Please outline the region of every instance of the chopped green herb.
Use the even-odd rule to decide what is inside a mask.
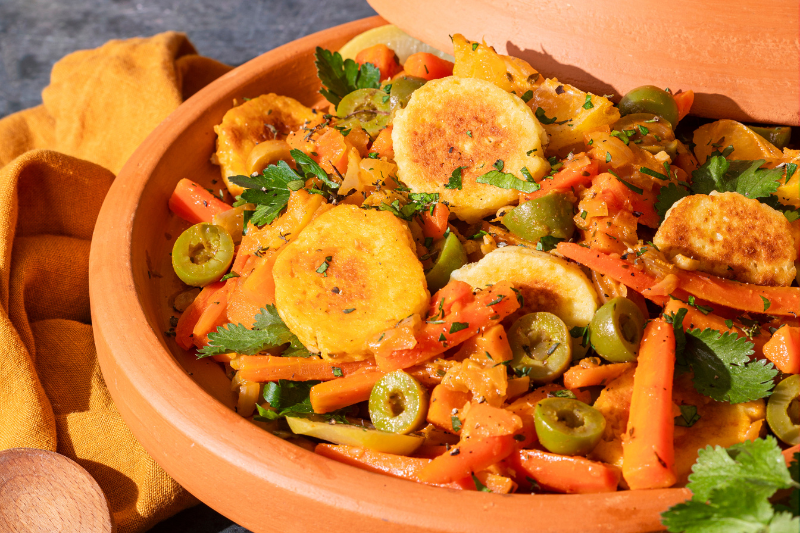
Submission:
[[[590,94],[586,94],[585,101],[582,107],[585,109],[590,109],[594,108],[594,105],[591,100],[591,96]]]
[[[526,103],[530,101],[532,99],[533,95],[533,91],[531,90],[526,90],[521,97],[522,100]]]
[[[337,377],[343,377],[343,371],[338,367],[332,367],[332,371],[334,376]]]
[[[241,276],[237,273],[232,271],[222,276],[219,281],[225,281],[229,279],[240,277]]]
[[[462,426],[461,422],[458,416],[453,415],[452,417],[451,415],[451,424],[453,431],[457,433],[461,430]]]
[[[543,108],[537,107],[535,114],[536,118],[543,124],[553,124],[557,119],[556,117],[550,118],[547,117]]]
[[[338,52],[333,52],[317,47],[315,53],[315,62],[318,77],[322,83],[323,87],[320,92],[331,104],[338,105],[342,98],[355,90],[363,88],[380,88],[380,70],[370,63],[360,65],[351,59],[344,60]]]
[[[463,167],[459,166],[453,171],[449,179],[449,182],[443,186],[447,189],[453,189],[462,190],[462,170],[468,167]]]
[[[697,407],[693,405],[680,405],[679,407],[681,415],[674,417],[674,425],[684,427],[691,427],[701,418],[697,411]]]
[[[461,322],[453,322],[448,332],[450,334],[469,328],[469,323]]]
[[[332,260],[332,256],[327,256],[323,262],[316,270],[317,273],[321,274],[326,277],[327,277],[327,271],[329,267],[329,262]]]

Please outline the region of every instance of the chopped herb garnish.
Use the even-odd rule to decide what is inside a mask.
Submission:
[[[323,262],[316,270],[317,273],[321,274],[326,277],[327,277],[327,271],[329,267],[329,262],[332,260],[332,256],[327,256]]]
[[[469,328],[469,323],[461,322],[453,322],[448,332],[450,334]]]
[[[468,167],[463,167],[459,166],[453,171],[449,179],[449,182],[443,186],[447,189],[453,189],[462,190],[462,170]]]
[[[766,312],[769,308],[771,305],[771,304],[770,300],[769,300],[763,296],[759,296],[762,300],[764,307],[764,311]]]
[[[669,179],[668,176],[663,174],[656,171],[654,171],[646,167],[642,167],[638,170],[643,174],[645,174],[656,178],[661,180],[665,180],[665,181]]]
[[[636,186],[618,177],[616,179],[622,183],[627,187],[634,192],[638,194],[643,194],[643,189]]]
[[[343,371],[338,367],[332,367],[332,371],[334,376],[337,377],[343,377]]]
[[[697,407],[693,405],[680,405],[679,407],[681,415],[674,417],[674,426],[691,427],[701,418],[697,411]]]
[[[343,312],[345,314],[349,314],[355,311],[357,309],[353,308],[347,308],[349,309],[344,309]]]
[[[331,104],[338,105],[342,98],[355,90],[365,88],[380,88],[380,70],[371,63],[360,65],[351,59],[344,60],[338,52],[333,52],[317,47],[315,53],[315,62],[318,77],[322,83],[323,87],[320,92]]]
[[[535,114],[536,118],[543,124],[553,124],[557,119],[556,117],[550,118],[547,117],[543,108],[537,107]]]
[[[453,431],[457,433],[461,430],[462,426],[461,422],[458,416],[453,415],[452,417],[451,415],[451,423]]]
[[[533,95],[533,91],[531,90],[526,90],[521,97],[522,100],[526,103],[530,101],[532,99]]]
[[[591,96],[590,94],[586,94],[585,101],[582,107],[585,109],[590,109],[594,108],[594,106],[591,100]]]
[[[219,281],[225,281],[229,279],[240,277],[241,276],[237,273],[232,271],[223,276]]]

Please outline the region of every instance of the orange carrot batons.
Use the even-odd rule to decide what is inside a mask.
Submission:
[[[674,419],[672,408],[672,385],[675,361],[675,340],[673,328],[662,319],[655,319],[646,326],[638,357],[638,365],[634,375],[634,385],[626,434],[623,438],[623,476],[631,489],[667,488],[676,482],[673,441]]]

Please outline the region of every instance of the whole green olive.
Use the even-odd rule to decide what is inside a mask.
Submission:
[[[634,361],[637,357],[645,323],[645,318],[639,308],[630,299],[619,297],[611,300],[598,309],[590,323],[590,342],[599,355],[610,362],[627,362]]]
[[[618,105],[619,110],[622,115],[627,115],[633,113],[651,113],[659,116],[665,119],[674,127],[678,121],[678,107],[673,97],[665,91],[653,85],[646,85],[631,90],[623,97]]]

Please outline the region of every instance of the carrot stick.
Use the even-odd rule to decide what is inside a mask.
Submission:
[[[635,362],[602,365],[591,367],[583,367],[579,365],[574,366],[567,370],[564,375],[564,383],[566,388],[570,389],[587,387],[591,386],[604,385],[615,379],[630,369],[636,366]]]
[[[326,413],[364,401],[368,400],[373,387],[377,381],[386,374],[380,371],[370,371],[361,373],[353,373],[344,378],[336,379],[320,383],[311,387],[310,392],[310,401],[315,413]]]
[[[374,363],[368,360],[353,362],[336,362],[313,358],[268,356],[242,356],[232,363],[233,368],[239,371],[240,379],[247,381],[264,382],[283,379],[297,381],[319,380],[324,381],[336,379],[335,368],[339,369],[344,376],[350,375],[358,369],[372,367]]]
[[[680,285],[683,290],[710,302],[745,311],[757,313],[763,313],[767,312],[771,315],[785,315],[796,316],[800,308],[800,287],[770,287],[746,284],[737,282],[698,272],[680,271],[676,272],[680,280]]]
[[[429,81],[453,75],[454,64],[452,62],[442,59],[435,55],[424,52],[418,52],[408,57],[404,65],[404,69],[407,75],[425,79]]]
[[[787,467],[794,461],[794,454],[800,453],[800,444],[791,447],[787,449],[782,451]]]
[[[376,360],[381,370],[388,371],[405,368],[427,360],[465,341],[476,334],[483,328],[494,326],[520,307],[512,286],[509,282],[500,282],[473,295],[471,287],[465,283],[458,281],[451,281],[434,296],[428,319],[416,336],[418,344],[413,348],[394,351],[388,354],[376,354]],[[458,297],[450,303],[448,295],[458,290]],[[442,306],[441,312],[439,308],[440,302]]]
[[[225,286],[225,282],[214,282],[204,287],[195,299],[184,311],[179,318],[178,322],[175,329],[175,337],[176,341],[181,348],[188,350],[194,346],[192,335],[193,330],[198,321],[205,310],[211,303],[212,296],[219,290]]]
[[[195,224],[203,222],[211,222],[213,215],[232,209],[230,205],[214,196],[204,188],[188,179],[181,179],[178,183],[169,200],[168,204],[171,211],[191,224]]]
[[[678,108],[678,119],[679,121],[683,119],[689,113],[694,101],[694,94],[692,90],[690,90],[683,92],[683,91],[673,95],[673,98]]]
[[[432,215],[428,208],[423,212],[421,217],[422,221],[422,229],[424,237],[429,237],[435,240],[442,238],[447,229],[450,212],[449,208],[444,203],[436,203]]]
[[[522,450],[510,456],[509,461],[516,472],[518,481],[522,483],[522,478],[531,478],[543,489],[554,492],[582,494],[589,493],[611,492],[616,490],[620,476],[618,470],[606,464],[589,460],[581,457],[564,456],[537,450]]]
[[[644,291],[656,285],[658,280],[646,272],[638,269],[631,263],[625,260],[572,243],[562,242],[557,245],[557,251],[566,257],[586,266],[627,286],[642,294],[662,306],[667,300],[666,296],[649,295]]]
[[[675,340],[672,326],[660,318],[650,322],[645,329],[639,352],[637,368],[635,372],[627,431],[623,438],[623,477],[632,490],[670,487],[676,482],[673,441],[674,419],[672,408],[672,385],[675,361]]]
[[[800,327],[784,326],[777,330],[763,347],[763,354],[769,360],[783,373],[795,374],[800,373]]]
[[[469,477],[452,482],[444,483],[436,483],[425,481],[419,475],[420,471],[431,462],[431,459],[401,456],[353,446],[328,444],[320,443],[315,449],[315,453],[337,461],[366,470],[420,483],[446,487],[462,490],[474,489],[474,485]]]
[[[358,64],[362,65],[366,63],[370,63],[380,70],[380,80],[382,81],[391,78],[402,69],[398,59],[396,53],[385,44],[381,43],[362,50],[356,55],[355,60]]]
[[[598,162],[587,157],[588,156],[577,157],[571,162],[566,164],[564,168],[556,173],[551,179],[542,179],[539,183],[540,189],[532,193],[524,193],[524,200],[531,200],[542,196],[554,190],[561,191],[569,191],[574,187],[580,185],[588,185],[599,172]]]
[[[432,390],[430,400],[427,416],[427,421],[440,429],[453,433],[458,433],[453,426],[454,409],[459,413],[471,399],[471,394],[466,392],[455,391],[443,385],[439,384]]]
[[[192,339],[194,344],[197,348],[201,348],[209,343],[208,334],[215,331],[219,327],[228,323],[227,315],[228,283],[235,280],[232,279],[225,282],[226,287],[215,292],[208,305],[199,318],[192,331]]]
[[[515,441],[512,435],[503,435],[488,437],[476,437],[465,439],[445,453],[434,459],[419,471],[418,475],[423,482],[434,483],[449,483],[464,478],[477,471],[482,470],[504,459],[515,450]]]

